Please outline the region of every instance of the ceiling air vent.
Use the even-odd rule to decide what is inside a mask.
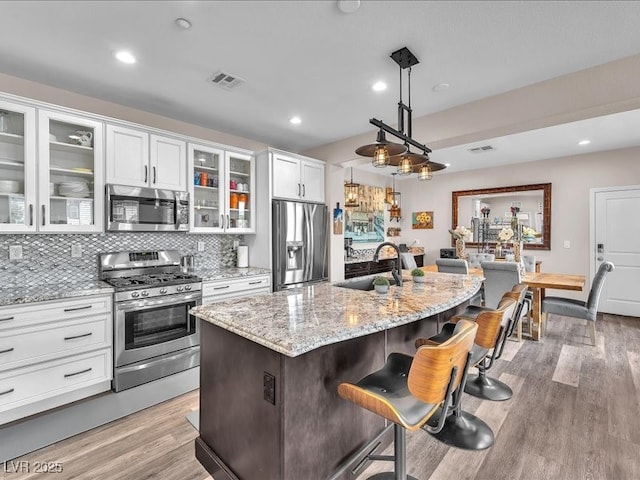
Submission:
[[[210,80],[213,84],[225,89],[230,90],[240,85],[245,82],[245,80],[235,75],[233,75],[220,71],[215,73]]]
[[[483,145],[485,146],[475,147],[468,150],[469,151],[472,153],[481,153],[494,150],[494,148],[490,145]]]

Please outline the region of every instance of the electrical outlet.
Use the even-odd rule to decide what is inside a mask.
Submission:
[[[71,246],[71,257],[74,258],[78,258],[82,257],[82,246],[77,244],[75,244]]]
[[[203,241],[198,241],[197,244],[197,251],[202,252],[205,250],[205,245]]]
[[[9,260],[18,260],[23,258],[23,250],[21,245],[12,245],[10,246],[9,247]]]
[[[275,405],[275,377],[271,374],[264,372],[263,379],[263,394],[264,400],[274,405]]]
[[[237,239],[233,241],[233,249],[236,250],[237,250],[238,247],[240,242]]]
[[[563,246],[565,249],[569,249],[570,247],[570,242],[569,240],[565,240]]]

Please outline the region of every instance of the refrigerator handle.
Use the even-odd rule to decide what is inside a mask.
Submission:
[[[312,219],[309,210],[309,204],[303,204],[303,220],[305,228],[305,235],[304,244],[305,252],[304,257],[305,261],[303,278],[305,282],[311,280],[312,270],[312,262],[313,242]]]

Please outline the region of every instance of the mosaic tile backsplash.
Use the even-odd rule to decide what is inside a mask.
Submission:
[[[183,255],[194,254],[196,269],[212,269],[235,266],[236,256],[233,247],[234,240],[239,240],[241,244],[244,239],[242,235],[224,235],[173,233],[100,233],[98,234],[58,234],[54,235],[28,234],[8,234],[0,235],[0,288],[10,288],[26,286],[48,285],[58,283],[93,281],[98,280],[98,254],[115,251],[172,249],[179,250]],[[9,246],[21,245],[23,250],[23,259],[9,261]],[[83,255],[78,258],[71,258],[72,245],[80,246]],[[204,251],[197,252],[197,242],[204,242]]]

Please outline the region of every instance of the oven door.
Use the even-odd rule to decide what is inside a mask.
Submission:
[[[114,335],[114,357],[115,367],[119,367],[198,345],[199,341],[198,319],[189,313],[190,309],[201,304],[201,292],[176,295],[165,297],[119,302],[115,304]]]

